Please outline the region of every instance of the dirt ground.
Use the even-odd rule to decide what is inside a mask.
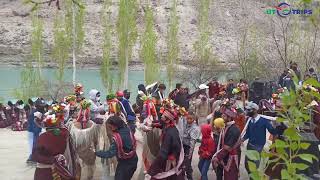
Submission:
[[[32,180],[35,168],[26,164],[26,160],[28,156],[28,146],[27,133],[26,131],[20,132],[15,132],[8,129],[0,129],[0,160],[1,158],[0,165],[0,170],[1,180]],[[114,177],[103,177],[102,168],[99,158],[96,162],[97,167],[94,180],[112,180]],[[198,147],[196,147],[194,152],[193,161],[194,179],[199,179],[199,171],[197,167],[198,159],[198,152],[197,154]],[[240,166],[241,170],[241,180],[245,180],[249,178],[244,168],[243,164],[244,158],[242,152],[242,162]],[[214,173],[211,166],[208,173],[209,180],[214,180],[215,178]]]

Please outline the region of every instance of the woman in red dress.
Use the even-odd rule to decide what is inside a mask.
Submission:
[[[34,153],[32,155],[32,159],[37,162],[37,166],[35,171],[34,180],[53,180],[60,179],[58,180],[74,179],[71,174],[74,174],[75,170],[72,165],[74,163],[74,159],[72,156],[75,154],[69,151],[73,150],[69,140],[69,131],[65,128],[59,126],[63,120],[56,118],[54,113],[53,115],[49,115],[45,118],[42,125],[46,128],[46,132],[42,133],[39,137],[36,144]],[[64,157],[64,153],[71,155],[70,157]],[[70,160],[67,165],[66,159]]]

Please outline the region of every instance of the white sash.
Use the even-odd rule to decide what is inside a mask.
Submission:
[[[180,152],[178,165],[176,166],[170,170],[165,172],[159,173],[154,176],[153,177],[153,178],[158,179],[162,179],[166,178],[175,174],[179,175],[180,174],[182,170],[179,170],[179,169],[181,166],[184,160],[184,152],[183,145],[181,140],[180,138],[181,146],[181,150]]]

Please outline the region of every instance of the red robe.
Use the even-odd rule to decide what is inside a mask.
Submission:
[[[40,135],[37,141],[37,142],[34,153],[32,155],[32,159],[38,163],[44,164],[51,165],[54,163],[54,159],[56,155],[60,154],[64,154],[66,149],[67,144],[67,140],[69,136],[69,133],[67,129],[60,129],[60,135],[54,135],[52,131],[48,131]],[[51,168],[36,168],[34,178],[34,180],[53,180],[52,172]]]

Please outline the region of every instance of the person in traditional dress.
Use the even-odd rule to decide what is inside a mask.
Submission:
[[[8,126],[8,122],[5,114],[5,108],[1,102],[0,104],[0,128],[4,128]]]
[[[79,103],[86,98],[83,97],[84,92],[83,89],[83,85],[81,83],[77,83],[74,88],[74,94],[76,97],[76,102]]]
[[[216,118],[212,121],[213,137],[215,142],[219,142],[218,143],[215,150],[213,151],[217,152],[217,149],[220,144],[219,138],[220,140],[220,134],[225,127],[225,124],[224,119],[221,118],[221,116],[217,118]],[[214,169],[216,175],[216,179],[218,180],[222,180],[223,178],[223,167],[222,165],[218,165],[218,167]]]
[[[246,123],[246,117],[245,113],[242,109],[238,108],[236,109],[237,115],[235,119],[234,118],[236,126],[238,127],[241,132],[244,130]]]
[[[149,168],[145,177],[146,180],[151,179],[156,179],[177,180],[184,180],[184,173],[182,173],[182,166],[184,159],[184,152],[182,143],[180,138],[179,133],[174,123],[176,119],[175,113],[170,109],[166,109],[163,113],[161,119],[164,122],[165,126],[163,130],[163,133],[161,145],[159,153],[156,158],[152,163],[151,167]]]
[[[277,130],[273,127],[269,120],[266,119],[260,116],[257,111],[259,110],[259,106],[253,102],[249,102],[246,106],[247,114],[247,116],[249,116],[247,129],[242,141],[244,141],[248,140],[247,149],[248,150],[254,150],[260,153],[261,153],[266,142],[266,130],[268,130],[271,134],[275,136],[278,134]],[[245,164],[248,174],[250,174],[248,163],[248,157],[246,157],[245,160]],[[254,161],[254,164],[255,162],[257,168],[259,167],[260,163],[259,159],[258,161]]]
[[[37,164],[34,176],[34,180],[58,180],[56,179],[65,180],[74,179],[75,166],[74,165],[75,159],[73,158],[74,152],[70,143],[70,135],[67,129],[60,126],[63,119],[59,119],[53,114],[51,115],[47,115],[43,121],[43,125],[46,129],[46,132],[42,133],[37,140],[37,141],[34,153],[32,154],[32,158]],[[71,156],[64,156],[65,153]]]
[[[201,126],[201,130],[202,138],[198,153],[199,153],[199,160],[198,167],[201,174],[201,180],[208,180],[207,172],[208,172],[211,162],[212,157],[216,149],[216,144],[214,140],[211,135],[212,129],[210,124],[204,124],[202,125]]]
[[[240,135],[241,133],[239,129],[235,124],[236,123],[232,120],[236,117],[236,112],[235,112],[228,108],[224,108],[222,111],[222,118],[224,119],[226,126],[222,131],[220,134],[220,137],[217,150],[213,158],[213,166],[214,168],[218,168],[218,171],[222,171],[223,168],[223,179],[226,180],[237,180],[239,177],[239,163],[238,159],[240,158],[240,143],[241,145]],[[222,179],[222,177],[217,177],[217,179]]]
[[[218,81],[214,80],[215,81],[212,81],[208,84],[209,88],[209,98],[211,99],[215,99],[217,98],[220,91],[220,86]]]
[[[113,140],[108,151],[99,151],[95,152],[96,156],[103,158],[110,158],[116,156],[118,160],[118,163],[116,169],[115,176],[115,180],[130,180],[134,173],[137,168],[138,158],[136,152],[136,141],[133,134],[121,118],[117,116],[111,116],[106,122],[113,132]]]
[[[193,113],[189,113],[186,118],[186,120],[182,119],[185,121],[184,124],[183,138],[182,143],[183,141],[183,146],[185,154],[185,167],[186,175],[188,180],[192,180],[193,179],[192,172],[193,174],[192,164],[191,166],[192,158],[193,154],[195,145],[197,140],[200,136],[200,130],[198,126],[195,121],[195,116]]]

